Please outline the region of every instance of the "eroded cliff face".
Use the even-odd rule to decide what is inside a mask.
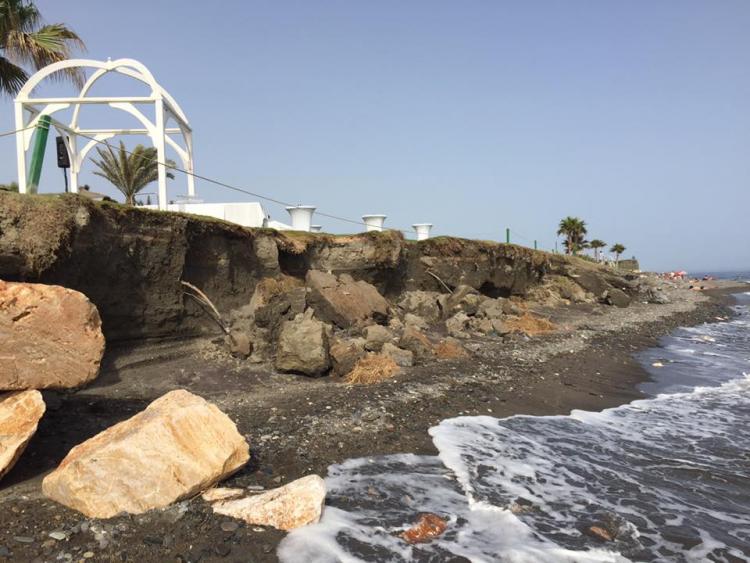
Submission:
[[[93,201],[77,196],[25,196],[0,193],[0,278],[11,281],[29,281],[61,285],[83,292],[99,309],[108,341],[214,332],[217,328],[193,300],[183,292],[182,280],[201,288],[223,313],[247,305],[260,279],[290,275],[303,280],[310,269],[342,274],[374,284],[385,297],[395,298],[404,291],[416,290],[441,291],[467,285],[492,298],[523,294],[540,283],[551,265],[549,254],[509,245],[442,237],[420,242],[407,241],[397,232],[337,236],[303,233],[282,233],[265,229],[247,229],[220,221],[183,214],[158,212]]]

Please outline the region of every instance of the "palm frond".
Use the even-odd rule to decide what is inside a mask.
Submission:
[[[15,95],[23,86],[29,77],[25,71],[20,67],[14,64],[4,57],[0,57],[0,91],[10,96]]]

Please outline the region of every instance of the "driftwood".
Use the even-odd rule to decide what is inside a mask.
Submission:
[[[184,291],[184,294],[189,296],[196,300],[201,305],[203,309],[209,311],[209,316],[216,322],[225,334],[230,334],[230,331],[223,320],[219,311],[204,292],[189,282],[181,281],[182,285],[190,289],[195,293]]]
[[[426,273],[430,275],[438,281],[448,292],[452,294],[454,292],[450,288],[444,281],[431,271],[427,270]]]

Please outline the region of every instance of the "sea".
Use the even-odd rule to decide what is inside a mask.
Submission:
[[[678,330],[638,357],[652,378],[641,387],[647,398],[599,412],[575,411],[566,416],[461,417],[448,419],[428,430],[440,455],[424,456],[409,454],[353,459],[330,467],[326,480],[329,491],[321,522],[292,532],[282,542],[277,553],[282,562],[332,563],[337,562],[622,562],[626,561],[723,562],[750,561],[750,291],[737,295],[733,315],[725,320]],[[420,513],[435,513],[448,522],[446,533],[429,543],[409,545],[397,535],[412,525]],[[604,530],[614,538],[604,541],[591,527]],[[738,279],[750,280],[750,273],[737,272]]]

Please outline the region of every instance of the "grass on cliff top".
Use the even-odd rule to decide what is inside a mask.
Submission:
[[[71,201],[62,201],[58,198],[45,195],[25,195],[2,191],[0,195],[0,233],[3,239],[3,246],[6,251],[22,256],[25,262],[21,268],[24,275],[35,275],[42,272],[53,264],[59,254],[65,252],[69,247],[71,234],[76,220],[76,215],[79,205]]]

